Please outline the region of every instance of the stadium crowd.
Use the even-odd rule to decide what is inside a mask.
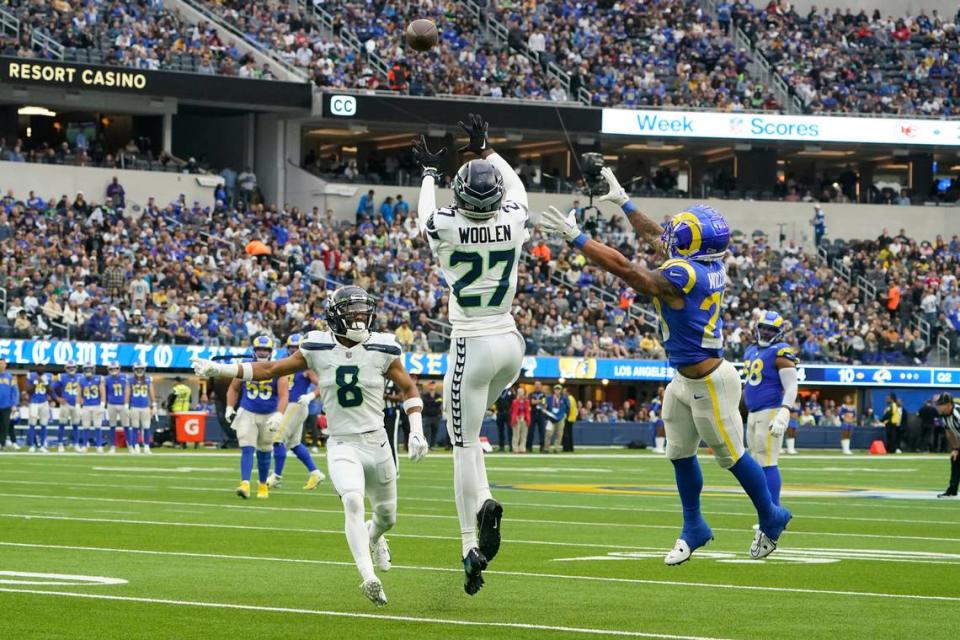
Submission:
[[[722,0],[717,10],[744,30],[810,112],[853,112],[940,116],[957,114],[958,84],[957,62],[960,58],[960,42],[953,17],[941,17],[936,9],[929,13],[922,9],[917,15],[884,16],[877,10],[833,10],[814,7],[802,16],[787,1],[771,0],[764,6],[746,2]]]
[[[0,321],[0,329],[13,336],[58,335],[109,341],[240,344],[263,332],[282,337],[321,318],[326,291],[345,283],[357,283],[380,297],[380,323],[396,332],[405,349],[424,352],[445,349],[447,288],[425,244],[417,236],[415,214],[402,196],[379,198],[372,192],[361,196],[355,223],[334,223],[330,212],[305,212],[261,203],[256,191],[220,187],[214,207],[184,200],[161,204],[151,199],[138,211],[125,211],[123,186],[113,181],[103,194],[48,197],[8,190],[0,201],[0,283],[7,291],[7,314]],[[727,263],[730,279],[725,310],[726,340],[731,357],[739,357],[751,339],[751,318],[758,308],[774,308],[791,321],[793,339],[804,361],[877,362],[922,362],[932,346],[911,327],[915,310],[955,342],[960,323],[960,296],[955,275],[960,257],[960,238],[918,243],[901,234],[868,241],[830,244],[829,259],[853,274],[853,284],[796,247],[774,248],[765,236],[737,236]],[[530,353],[604,357],[663,358],[663,349],[647,310],[651,306],[563,246],[535,239],[520,269],[515,314]],[[591,219],[586,226],[632,258],[656,264],[617,218]],[[863,299],[855,283],[861,274],[881,292],[874,300]],[[262,244],[262,250],[251,250],[253,240]]]

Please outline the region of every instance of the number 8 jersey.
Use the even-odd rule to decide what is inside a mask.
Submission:
[[[427,219],[424,229],[432,250],[439,260],[445,280],[451,288],[449,315],[455,337],[495,335],[517,331],[511,309],[517,288],[518,268],[522,248],[528,236],[526,225],[528,217],[526,207],[517,201],[505,199],[496,214],[484,221],[471,220],[459,214],[455,208],[438,208]]]
[[[401,348],[393,334],[373,332],[366,342],[348,348],[341,344],[331,332],[311,331],[300,345],[300,351],[303,355],[309,368],[317,375],[319,392],[328,421],[328,430],[333,436],[356,434],[382,429],[383,423],[384,395],[386,383],[385,374],[394,361],[402,356]]]
[[[721,261],[704,262],[676,258],[665,261],[659,268],[660,273],[673,285],[682,296],[684,305],[681,309],[673,309],[664,301],[654,297],[653,302],[660,319],[660,328],[665,349],[671,366],[678,368],[699,363],[709,358],[723,358],[723,324],[721,312],[722,297],[726,283],[726,273]]]

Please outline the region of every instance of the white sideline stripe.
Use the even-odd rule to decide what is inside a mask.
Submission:
[[[566,526],[589,526],[634,529],[664,529],[674,531],[678,528],[674,525],[615,523],[527,519],[511,518],[509,522],[529,524],[544,524]],[[791,536],[801,535],[908,540],[939,542],[958,542],[960,538],[950,538],[885,534],[807,531],[795,531],[787,529]],[[131,504],[131,500],[126,498],[105,498],[101,497],[0,493],[1,496],[20,498],[100,502]],[[238,504],[234,505],[212,503],[148,500],[137,500],[136,503],[172,506],[192,506],[196,507],[251,511],[250,507]],[[271,507],[258,505],[255,510],[300,512],[330,514],[342,514],[342,509],[322,509],[295,507]],[[452,515],[413,513],[404,511],[402,516],[413,518],[455,520],[458,516]],[[744,529],[736,528],[713,527],[713,531],[744,533]],[[550,542],[544,544],[566,544]]]
[[[633,507],[582,505],[573,505],[504,501],[501,503],[507,507],[528,507],[550,509],[655,513],[676,514],[678,510],[650,507]],[[803,520],[831,520],[888,523],[894,522],[909,525],[917,525],[960,526],[960,521],[879,518],[815,515],[803,513]],[[124,485],[122,489],[147,490],[169,489],[169,490],[224,494],[224,490],[211,487]],[[704,511],[704,515],[727,517],[734,516],[755,518],[755,512],[733,511]],[[64,486],[64,483],[56,482],[16,480],[3,480],[3,484],[33,485],[42,486]],[[404,502],[431,502],[452,504],[453,499],[429,498],[404,496],[400,499]],[[71,482],[69,486],[75,487],[116,489],[118,485],[109,483],[81,483]],[[308,495],[299,493],[288,493],[287,496],[300,496],[314,500],[318,498],[335,498],[336,496],[325,494]],[[301,511],[305,510],[295,507],[283,507],[284,511]],[[133,499],[131,503],[148,502],[140,499]],[[637,526],[627,523],[612,523],[624,526]],[[316,509],[306,509],[306,511],[320,511]],[[598,524],[593,522],[584,524]]]
[[[811,589],[802,588],[677,581],[559,574],[533,572],[488,570],[487,574],[492,575],[533,578],[542,578],[577,581],[618,583],[713,589],[782,592],[821,595],[837,595],[857,597],[954,602],[960,602],[960,597],[947,596]],[[111,548],[7,542],[0,541],[0,546],[78,551],[183,557],[223,560],[237,560],[352,567],[354,562],[340,561],[223,554]],[[394,564],[393,569],[461,574],[461,568],[398,565]]]
[[[29,589],[18,589],[0,588],[0,592],[67,597],[206,608],[214,608],[262,612],[295,614],[404,622],[473,627],[488,627],[561,632],[588,635],[615,636],[662,639],[667,640],[721,640],[720,638],[701,636],[686,636],[623,630],[571,627],[535,624],[460,620],[325,610],[320,610],[227,603],[192,601],[60,591]]]

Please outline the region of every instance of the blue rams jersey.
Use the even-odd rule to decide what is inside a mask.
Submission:
[[[76,400],[80,393],[80,388],[79,384],[80,376],[77,374],[72,374],[63,373],[59,377],[60,394],[67,403],[71,405],[75,404]]]
[[[150,391],[152,384],[151,376],[144,376],[140,378],[131,375],[129,382],[130,386],[130,408],[147,408],[150,404]]]
[[[12,374],[8,372],[0,373],[0,408],[11,408],[18,405],[19,393],[19,388]]]
[[[289,390],[288,394],[289,402],[294,402],[309,391],[312,384],[307,376],[305,372],[298,372],[290,376],[289,385]]]
[[[125,396],[128,379],[124,374],[119,374],[115,375],[108,375],[105,379],[107,402],[110,405],[123,405],[125,402]]]
[[[856,422],[856,409],[853,405],[842,404],[838,411],[838,415],[842,423],[851,424]]]
[[[778,342],[762,348],[756,344],[750,345],[745,352],[743,373],[745,381],[744,396],[744,401],[748,411],[752,412],[782,407],[784,390],[776,364],[777,358],[782,357],[796,363],[797,359],[794,349],[784,342]]]
[[[256,381],[243,381],[241,389],[240,407],[250,412],[258,414],[267,414],[275,412],[278,404],[277,393],[278,384],[276,379]]]
[[[655,308],[660,318],[660,332],[670,365],[677,368],[696,364],[710,358],[719,358],[723,356],[721,304],[726,282],[725,270],[721,262],[699,262],[676,258],[665,261],[659,268],[660,273],[682,294],[684,305],[681,309],[674,309],[658,298],[653,299]]]
[[[27,381],[28,385],[33,385],[33,390],[30,397],[30,403],[42,404],[49,401],[49,393],[54,382],[51,374],[47,373],[39,374],[35,372],[31,372],[28,376]]]
[[[98,406],[101,404],[100,389],[101,376],[95,374],[91,376],[81,376],[79,383],[83,406]]]

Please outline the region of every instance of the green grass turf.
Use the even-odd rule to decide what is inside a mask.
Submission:
[[[93,575],[125,579],[122,585],[0,585],[1,636],[8,638],[383,638],[582,638],[619,632],[646,637],[855,639],[860,638],[955,638],[960,618],[960,502],[856,496],[858,489],[933,493],[943,487],[949,467],[945,456],[848,457],[820,452],[783,459],[785,502],[796,515],[777,552],[766,562],[750,562],[747,555],[755,519],[748,498],[733,491],[733,477],[702,456],[706,487],[703,508],[717,539],[683,567],[665,567],[661,559],[678,535],[680,520],[670,463],[649,453],[589,451],[570,456],[487,456],[495,496],[505,504],[504,544],[478,596],[463,594],[450,456],[440,452],[418,465],[401,461],[399,523],[389,536],[395,567],[382,577],[390,604],[377,610],[358,592],[359,578],[344,540],[339,502],[327,481],[314,493],[300,491],[306,473],[293,457],[288,461],[285,486],[265,501],[242,501],[233,495],[240,455],[24,455],[0,454],[0,571]],[[79,595],[122,597],[130,600],[93,599]]]

